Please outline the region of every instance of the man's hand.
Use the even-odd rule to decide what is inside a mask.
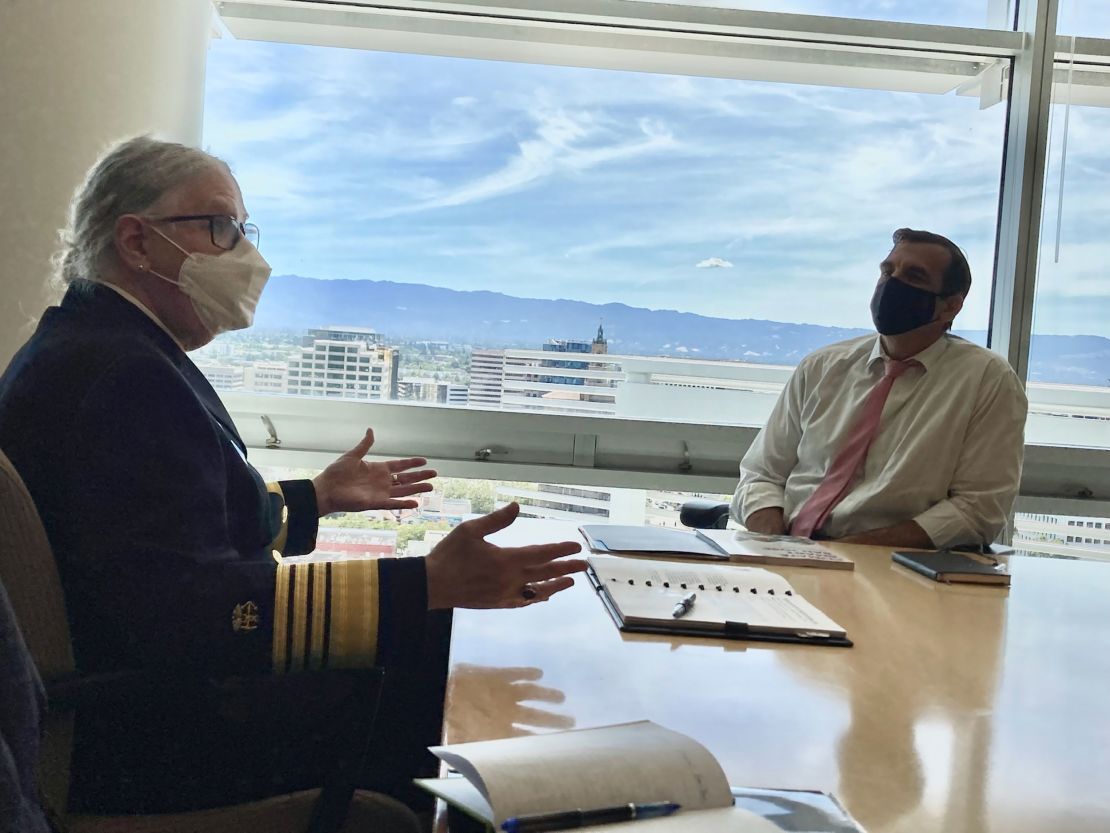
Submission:
[[[356,512],[374,509],[401,509],[418,507],[418,501],[401,499],[411,495],[431,491],[433,486],[425,481],[435,477],[438,472],[428,469],[410,471],[426,464],[428,460],[419,457],[368,463],[363,461],[374,441],[373,430],[368,428],[362,440],[353,448],[339,457],[313,480],[317,499],[317,511],[321,517],[333,512],[348,511]]]
[[[744,520],[744,525],[748,531],[761,534],[776,535],[783,535],[787,533],[782,507],[768,507],[752,513]]]
[[[518,547],[502,548],[485,541],[484,537],[509,526],[519,514],[519,505],[512,503],[485,516],[464,522],[450,532],[426,557],[426,562],[429,609],[460,607],[467,608],[511,608],[545,600],[574,584],[569,574],[586,570],[586,561],[579,559],[555,560],[579,552],[582,546],[574,541]],[[529,600],[524,597],[525,584],[535,593]]]

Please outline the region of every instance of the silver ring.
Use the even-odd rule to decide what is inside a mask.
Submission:
[[[521,590],[521,597],[526,601],[531,601],[537,596],[537,592],[534,586],[530,583],[525,583]]]
[[[395,473],[394,472],[391,476],[393,485],[398,485],[400,481],[399,475]]]

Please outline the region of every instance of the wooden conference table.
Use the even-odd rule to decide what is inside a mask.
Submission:
[[[855,571],[776,567],[800,593],[843,625],[856,645],[842,648],[620,634],[585,579],[547,603],[513,611],[455,611],[445,722],[448,743],[645,719],[689,734],[707,746],[736,786],[818,789],[834,793],[870,833],[1079,833],[1110,830],[1110,563],[1016,556],[1011,558],[1012,588],[938,585],[895,565],[884,548],[835,545],[857,562]],[[577,537],[572,524],[525,519],[491,539],[504,545]]]

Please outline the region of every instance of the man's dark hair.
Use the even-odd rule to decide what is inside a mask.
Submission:
[[[939,245],[950,253],[950,262],[942,276],[941,294],[946,297],[958,294],[966,298],[972,282],[971,272],[966,257],[961,249],[947,237],[927,231],[901,228],[894,232],[892,238],[895,246],[901,243],[921,243]]]

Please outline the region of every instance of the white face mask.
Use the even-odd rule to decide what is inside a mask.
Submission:
[[[150,227],[187,256],[175,281],[150,269],[151,274],[176,285],[190,299],[199,319],[213,337],[223,332],[247,328],[252,324],[255,311],[263,289],[272,271],[270,266],[250,242],[241,237],[233,249],[220,254],[190,253],[154,226]]]

